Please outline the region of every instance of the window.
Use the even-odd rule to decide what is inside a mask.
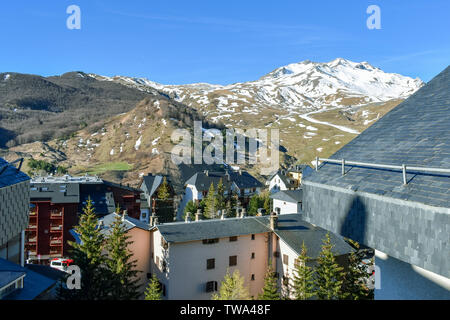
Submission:
[[[203,240],[203,244],[211,244],[218,243],[219,241],[219,239],[215,238],[217,239],[205,239]]]
[[[215,259],[207,259],[207,267],[208,271],[210,269],[214,269],[215,267]]]
[[[276,258],[280,257],[280,253],[278,251],[274,251],[276,252],[273,252],[273,256]]]
[[[228,241],[233,242],[238,240],[238,237],[237,236],[233,236],[228,239],[230,240]]]
[[[206,284],[206,292],[212,292],[217,291],[217,282],[215,281],[208,281]]]
[[[252,252],[251,257],[251,259],[255,259],[255,254],[256,253]]]
[[[283,264],[288,265],[289,261],[289,260],[288,257],[289,259],[288,255],[284,254],[283,255]]]
[[[251,236],[251,240],[255,240],[255,234],[252,234]]]
[[[160,266],[160,261],[158,256],[156,256],[155,261],[156,266],[159,268]]]
[[[229,259],[229,266],[236,266],[237,264],[237,256],[230,256]]]
[[[251,280],[254,281],[255,280],[255,276],[253,273],[251,276]]]
[[[147,273],[147,279],[151,279],[152,278],[152,274],[151,273]]]

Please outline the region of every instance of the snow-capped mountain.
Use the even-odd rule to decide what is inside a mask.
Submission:
[[[366,104],[407,98],[425,84],[419,79],[414,79],[394,73],[386,73],[366,62],[354,62],[341,58],[325,63],[318,63],[307,60],[278,68],[255,81],[234,84],[222,86],[205,83],[200,83],[184,85],[164,85],[141,78],[117,77],[100,77],[105,80],[116,81],[141,88],[150,87],[164,92],[176,100],[191,106],[202,109],[207,108],[209,116],[216,113],[211,107],[215,106],[219,117],[238,111],[239,107],[245,107],[250,112],[255,112],[262,107],[285,108],[298,113],[304,113],[327,107],[367,105]]]
[[[367,62],[353,62],[342,58],[338,58],[326,63],[313,62],[308,60],[280,67],[254,81],[222,85],[199,83],[183,85],[165,85],[145,79],[119,76],[113,77],[90,75],[99,80],[117,82],[149,92],[156,90],[179,102],[196,109],[213,122],[222,122],[226,127],[241,128],[280,128],[281,142],[290,154],[302,160],[309,161],[313,155],[325,156],[331,154],[398,104],[425,84],[420,80],[393,73],[387,73]]]

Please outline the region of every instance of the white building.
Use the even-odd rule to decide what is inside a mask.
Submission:
[[[275,193],[279,191],[290,190],[295,190],[300,188],[301,184],[302,178],[310,175],[314,170],[308,165],[302,164],[304,165],[297,165],[287,170],[279,170],[272,175],[266,182],[270,192]]]
[[[299,213],[302,209],[302,204],[303,192],[302,189],[290,190],[280,191],[269,196],[273,199],[273,210],[280,214],[284,214]]]
[[[278,274],[280,289],[282,282],[287,280],[292,273],[294,263],[300,252],[303,241],[309,249],[308,255],[314,259],[318,257],[326,231],[304,222],[298,214],[271,217],[267,216],[234,218],[198,221],[183,223],[169,223],[154,226],[151,238],[153,250],[151,254],[152,260],[151,267],[162,285],[164,299],[211,300],[211,295],[219,290],[220,284],[228,270],[232,273],[236,268],[244,278],[246,286],[249,290],[251,296],[257,298],[264,285],[264,278],[269,261],[273,261],[273,267]],[[336,256],[342,256],[348,254],[352,249],[341,237],[332,235],[332,240],[335,245]]]

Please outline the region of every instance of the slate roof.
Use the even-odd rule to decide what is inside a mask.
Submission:
[[[71,177],[67,176],[67,180],[63,177],[49,177],[32,179],[30,186],[30,197],[31,201],[49,201],[60,204],[78,203],[80,212],[81,212],[89,196],[93,203],[96,213],[100,215],[104,215],[115,211],[115,206],[113,194],[107,190],[107,186],[115,186],[119,188],[119,185],[108,182],[95,177]],[[120,186],[124,188],[129,187]],[[133,188],[133,190],[138,190]]]
[[[303,241],[307,249],[308,256],[314,259],[317,259],[322,249],[323,241],[328,231],[319,227],[313,225],[303,220],[301,214],[294,213],[292,214],[278,215],[278,226],[274,232],[293,250],[298,254],[301,253]],[[330,238],[333,245],[334,245],[332,249],[333,254],[337,256],[349,253],[353,251],[352,247],[340,236],[333,233],[329,232]]]
[[[270,198],[283,201],[296,203],[298,202],[302,202],[303,196],[303,191],[302,189],[299,189],[295,190],[288,190],[280,191],[270,195]]]
[[[259,181],[246,171],[241,171],[241,172],[229,170],[230,171],[218,172],[208,172],[208,176],[205,172],[198,172],[185,182],[186,185],[194,185],[200,191],[208,191],[212,182],[215,188],[216,188],[221,178],[225,189],[229,189],[234,182],[239,189],[250,188],[258,188],[263,186]],[[227,175],[227,174],[229,175],[229,180]]]
[[[30,180],[30,177],[24,173],[18,170],[17,169],[14,165],[9,164],[7,161],[2,158],[0,158],[0,188],[1,188],[12,185],[29,180]]]
[[[152,196],[156,190],[163,181],[163,177],[160,175],[154,175],[150,174],[148,175],[143,177],[142,188],[148,196]]]
[[[237,236],[270,232],[269,221],[269,216],[253,216],[251,217],[204,220],[195,222],[182,222],[162,224],[156,226],[165,240],[169,243],[196,241],[206,239],[224,238],[233,236]],[[308,249],[308,255],[313,258],[317,258],[320,251],[323,240],[327,231],[303,221],[300,214],[287,214],[278,216],[278,227],[275,232],[287,245],[297,253],[300,253],[303,240]],[[351,247],[345,242],[341,236],[330,233],[330,237],[334,245],[333,252],[337,255],[341,255],[352,251]]]
[[[25,274],[24,281],[24,287],[13,292],[9,295],[2,299],[9,300],[31,300],[36,298],[42,293],[48,289],[56,284],[57,280],[51,278],[44,275],[1,258],[0,259],[0,288],[6,279],[13,281],[10,273],[14,273],[13,277],[17,277],[20,273],[21,275]]]
[[[220,238],[252,234],[263,233],[268,231],[269,216],[262,216],[260,217],[228,218],[223,220],[219,219],[204,220],[185,223],[186,222],[180,222],[161,224],[156,226],[166,241],[170,243],[194,241],[198,240]]]
[[[450,66],[414,94],[387,114],[334,154],[331,158],[352,161],[396,165],[407,165],[450,169]],[[450,174],[412,173],[407,174],[408,184],[404,186],[401,171],[368,168],[353,166],[346,166],[346,174],[341,176],[341,165],[326,163],[320,166],[318,171],[303,180],[306,181],[346,188],[369,193],[427,204],[433,206],[450,208]]]

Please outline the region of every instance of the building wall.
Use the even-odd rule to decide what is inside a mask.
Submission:
[[[0,188],[0,246],[1,246],[22,232],[28,225],[29,208],[30,188],[30,181],[25,181],[20,183],[5,187]]]
[[[145,291],[146,286],[148,282],[147,274],[152,272],[150,267],[151,261],[150,232],[139,228],[133,228],[126,233],[131,238],[128,240],[133,242],[129,247],[130,253],[131,251],[133,255],[132,260],[136,260],[136,270],[140,271],[139,275],[140,283],[142,291]]]
[[[167,287],[167,299],[210,300],[212,293],[206,293],[206,283],[209,281],[216,281],[220,290],[220,284],[224,277],[228,269],[232,272],[237,268],[245,280],[245,284],[249,289],[251,295],[257,297],[261,291],[264,284],[264,277],[268,260],[267,233],[255,235],[255,240],[251,240],[251,235],[240,236],[237,241],[230,242],[228,237],[220,239],[218,243],[212,244],[203,244],[202,241],[195,241],[183,243],[170,244],[167,254],[167,273],[163,273],[160,269],[156,270],[156,274]],[[164,251],[161,247],[160,242],[160,236],[159,232],[154,232],[155,256],[160,255],[160,261],[164,255]],[[237,255],[237,265],[229,268],[229,257]],[[207,259],[215,258],[215,268],[207,270]],[[255,277],[255,280],[251,280],[252,273]],[[252,252],[256,254],[252,260]]]
[[[390,256],[408,263],[450,278],[450,255],[446,254],[450,251],[450,243],[448,239],[450,220],[450,208],[441,208],[428,206],[420,203],[391,198],[334,187],[303,181],[303,210],[306,220],[323,228],[350,238],[371,247],[386,253]]]

